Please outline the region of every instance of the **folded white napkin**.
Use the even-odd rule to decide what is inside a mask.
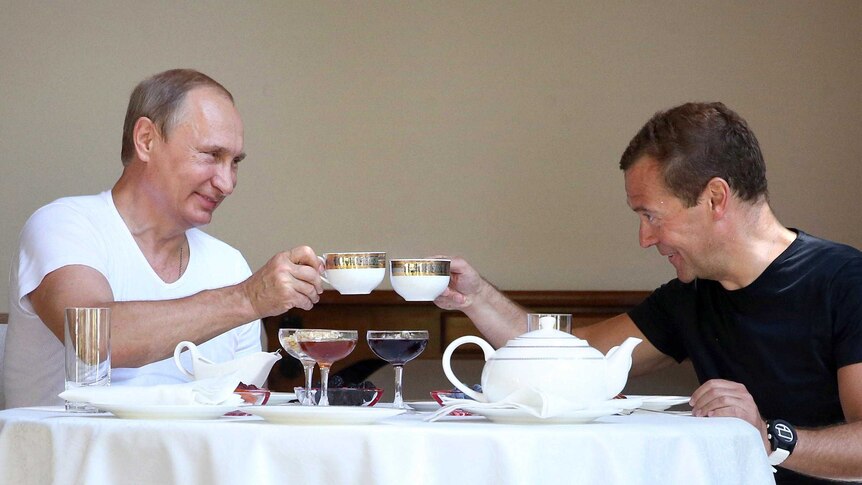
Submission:
[[[435,421],[447,415],[455,409],[462,409],[468,411],[480,412],[484,409],[518,409],[530,414],[539,418],[551,418],[563,415],[569,412],[592,408],[596,403],[587,404],[580,401],[575,402],[561,396],[529,388],[515,391],[500,401],[485,403],[467,399],[459,399],[443,398],[443,406],[424,421]],[[627,408],[639,406],[641,401],[631,401],[615,400],[610,402],[602,401],[597,405],[608,405],[619,404],[619,408]]]
[[[59,394],[60,398],[68,401],[98,404],[125,405],[238,405],[243,403],[242,397],[233,393],[240,381],[237,376],[231,375],[223,377],[198,380],[182,384],[145,386],[127,386],[83,387],[67,390]]]
[[[572,410],[583,408],[583,403],[575,403],[556,395],[529,388],[516,391],[499,401],[484,403],[467,399],[455,399],[443,398],[443,407],[427,418],[426,421],[436,421],[456,409],[472,410],[491,409],[520,409],[536,417],[545,418],[553,417]]]

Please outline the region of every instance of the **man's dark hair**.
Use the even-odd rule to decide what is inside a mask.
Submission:
[[[148,118],[155,124],[161,135],[166,139],[181,117],[181,109],[187,93],[192,90],[199,87],[211,87],[220,91],[233,103],[233,97],[230,92],[219,83],[208,76],[195,70],[189,69],[173,69],[154,75],[138,84],[131,94],[125,119],[122,137],[121,159],[124,165],[128,165],[131,161],[134,153],[133,132],[135,124],[139,118],[144,117]]]
[[[673,195],[679,198],[689,207],[696,205],[698,198],[711,178],[718,177],[724,179],[736,196],[745,201],[755,202],[762,197],[768,201],[767,181],[765,165],[758,141],[744,119],[720,102],[710,103],[687,103],[669,110],[656,113],[633,138],[621,157],[620,167],[624,172],[644,156],[649,156],[660,164],[665,184]]]

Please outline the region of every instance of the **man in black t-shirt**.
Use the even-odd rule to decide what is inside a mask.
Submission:
[[[770,462],[781,467],[776,477],[777,483],[829,483],[829,479],[862,480],[862,252],[782,226],[769,206],[765,166],[758,142],[744,120],[720,103],[690,103],[656,114],[632,140],[621,158],[628,204],[640,217],[639,242],[644,249],[653,246],[675,267],[677,278],[661,287],[630,312],[574,332],[604,352],[631,335],[645,340],[634,351],[632,375],[644,374],[690,358],[702,384],[690,398],[694,416],[733,416],[747,421],[761,432]],[[461,258],[452,258],[450,287],[434,303],[445,309],[461,309],[493,344],[499,346],[525,329],[526,311],[505,297]]]

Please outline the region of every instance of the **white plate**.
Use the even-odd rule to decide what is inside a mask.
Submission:
[[[493,422],[497,423],[514,424],[533,424],[537,423],[548,424],[562,424],[585,423],[592,421],[598,418],[615,414],[622,410],[618,408],[610,408],[602,407],[584,410],[572,411],[557,416],[546,418],[537,417],[523,410],[517,409],[467,408],[466,410],[475,415],[481,415]]]
[[[493,422],[499,423],[530,424],[538,423],[547,424],[566,424],[587,423],[601,417],[613,415],[625,410],[634,409],[642,405],[642,401],[635,398],[617,399],[601,402],[590,408],[586,409],[569,411],[556,416],[544,418],[538,417],[522,409],[503,409],[463,406],[463,409],[475,415],[483,416]]]
[[[292,401],[297,399],[295,393],[281,392],[271,392],[268,400],[266,405],[277,405],[286,404]]]
[[[92,405],[99,409],[110,412],[119,418],[130,419],[214,419],[222,417],[226,413],[236,410],[242,406],[230,405],[137,405],[115,404],[97,404]]]
[[[370,424],[389,417],[404,413],[402,409],[353,406],[311,406],[285,405],[283,406],[256,406],[243,408],[242,411],[261,417],[267,421],[282,424]]]
[[[435,401],[410,401],[405,403],[415,410],[419,412],[432,412],[441,408],[440,404]]]
[[[651,396],[631,395],[627,395],[627,398],[640,399],[644,403],[638,408],[651,411],[663,411],[675,405],[686,404],[690,401],[690,396]]]

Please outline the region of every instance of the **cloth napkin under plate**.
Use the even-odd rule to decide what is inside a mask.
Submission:
[[[186,383],[180,384],[145,386],[111,386],[83,387],[67,390],[59,394],[60,398],[68,401],[98,404],[147,405],[239,405],[243,403],[242,396],[233,393],[239,383],[238,377],[233,375],[223,377],[198,380]]]
[[[425,418],[425,421],[432,422],[440,419],[456,409],[462,409],[468,411],[480,411],[484,409],[518,409],[539,418],[551,418],[563,415],[568,412],[585,409],[589,407],[581,402],[574,402],[557,395],[529,388],[516,391],[499,401],[485,403],[467,399],[459,399],[443,398],[443,406],[429,417]],[[621,407],[636,406],[640,404],[632,401]],[[607,401],[602,401],[600,405],[606,405]]]

